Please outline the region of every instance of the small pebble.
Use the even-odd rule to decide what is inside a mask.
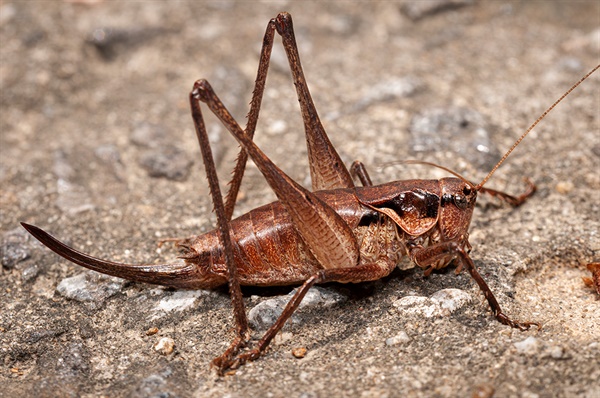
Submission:
[[[554,359],[562,359],[564,356],[564,351],[562,347],[558,346],[554,346],[549,348],[549,352],[550,356]]]
[[[443,289],[434,293],[431,297],[417,296],[406,296],[394,302],[393,306],[397,308],[400,312],[407,314],[418,314],[427,318],[442,316],[446,316],[461,308],[472,300],[471,296],[466,292],[459,289]]]
[[[159,329],[156,327],[152,327],[148,329],[145,334],[148,336],[154,335],[158,333]]]
[[[31,264],[33,265],[29,266],[23,270],[22,274],[22,278],[24,282],[28,282],[36,278],[39,273],[39,267],[35,264]]]
[[[181,291],[176,291],[171,294],[164,297],[160,301],[152,310],[152,314],[149,320],[152,321],[160,318],[164,316],[168,313],[174,311],[182,312],[193,306],[198,298],[211,293],[206,290],[195,290],[185,291]],[[164,291],[160,290],[159,289],[158,294],[164,294]]]
[[[492,385],[488,383],[484,383],[482,384],[476,385],[472,391],[471,396],[471,398],[492,398],[494,395],[495,390],[493,386],[494,385]]]
[[[392,346],[400,344],[405,344],[409,342],[410,341],[410,337],[408,335],[405,331],[400,331],[396,336],[386,339],[385,344],[389,346]]]
[[[292,350],[292,355],[296,358],[301,359],[299,358],[304,358],[308,350],[304,347],[298,347],[293,349]]]
[[[562,194],[566,194],[572,191],[574,187],[574,184],[570,181],[561,181],[556,184],[555,188],[558,193]]]
[[[520,342],[514,343],[517,353],[527,355],[533,355],[537,353],[541,345],[538,339],[532,336],[531,336]]]
[[[430,0],[428,1],[403,1],[400,7],[400,11],[411,20],[416,21],[440,13],[452,10],[461,7],[474,4],[474,0]]]
[[[18,263],[28,258],[29,257],[29,253],[26,248],[19,244],[10,242],[0,245],[0,261],[2,265],[5,269],[9,269],[13,268]]]
[[[0,246],[0,262],[5,269],[12,269],[18,263],[30,257],[29,249],[25,246],[28,239],[28,234],[20,227],[7,232],[2,236]]]
[[[121,290],[123,286],[127,283],[124,279],[113,277],[91,271],[87,271],[74,276],[63,279],[59,284],[56,289],[59,294],[67,298],[82,302],[92,303],[98,305]]]
[[[172,145],[166,145],[159,147],[150,149],[145,152],[139,160],[139,164],[146,170],[149,176],[160,178],[166,178],[170,180],[182,181],[186,179],[189,174],[193,162],[188,157],[186,152]]]
[[[442,309],[447,309],[450,313],[454,312],[462,307],[466,304],[470,303],[472,299],[470,295],[466,292],[462,290],[458,289],[443,289],[436,292],[429,298],[434,301],[438,303]]]
[[[438,315],[439,309],[437,303],[433,303],[428,297],[420,296],[405,296],[394,302],[393,306],[397,308],[399,312],[406,314],[417,314],[424,317],[429,318],[433,317]]]
[[[248,319],[251,326],[256,330],[266,330],[276,321],[291,298],[295,294],[298,289],[295,289],[287,295],[277,297],[263,301],[251,309],[248,314]],[[321,287],[315,286],[309,290],[300,304],[298,309],[318,307],[323,308],[328,307],[346,300],[346,297],[340,294]],[[294,314],[291,318],[291,323],[295,323],[299,322],[299,318]]]
[[[175,346],[174,340],[168,337],[163,337],[153,346],[154,350],[163,355],[167,355],[171,354],[174,350],[174,346]]]

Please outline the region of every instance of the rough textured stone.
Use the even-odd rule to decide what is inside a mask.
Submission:
[[[466,292],[459,289],[444,289],[434,293],[431,297],[415,296],[406,296],[398,300],[393,303],[400,313],[409,314],[418,314],[428,318],[441,316],[451,314],[465,305],[471,302],[471,296]]]
[[[291,298],[296,293],[296,288],[287,295],[278,297],[263,301],[254,307],[249,311],[248,318],[251,326],[257,330],[264,331],[274,324]],[[297,311],[287,323],[300,323],[300,317],[299,312],[305,308],[326,308],[344,301],[347,299],[342,295],[316,286],[313,286],[306,294],[299,306]]]
[[[56,289],[58,293],[67,298],[81,302],[88,303],[95,305],[100,305],[105,300],[120,291],[127,281],[123,279],[108,276],[91,271],[86,271],[75,276],[63,279],[58,285]]]

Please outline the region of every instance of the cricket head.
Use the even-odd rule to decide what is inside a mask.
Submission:
[[[438,194],[434,195],[438,198],[437,207],[437,216],[435,225],[428,232],[422,242],[431,246],[431,250],[417,251],[414,255],[413,260],[417,265],[425,270],[425,276],[429,275],[433,270],[445,268],[456,259],[456,250],[469,253],[471,249],[468,239],[468,232],[476,202],[478,192],[473,184],[454,173],[460,178],[444,178],[437,181],[439,185]],[[455,273],[459,273],[462,268],[463,263],[460,261]]]
[[[444,178],[440,180],[441,193],[440,202],[440,212],[438,226],[442,241],[467,242],[468,230],[474,210],[478,192],[473,184],[461,178]]]

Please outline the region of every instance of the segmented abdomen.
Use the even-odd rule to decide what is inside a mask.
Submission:
[[[255,209],[232,221],[231,226],[234,249],[234,256],[241,284],[256,286],[288,285],[301,283],[322,269],[293,225],[281,202],[274,202]],[[187,261],[195,263],[206,273],[213,286],[226,283],[227,268],[225,264],[224,254],[216,230],[194,238],[190,243],[191,252],[186,255]],[[368,210],[362,207],[356,200],[351,190],[336,190],[335,192],[321,191],[316,194],[335,210],[353,228],[358,224],[363,213]]]
[[[235,260],[241,284],[254,286],[267,285],[284,285],[300,283],[315,273],[321,268],[292,224],[287,213],[279,202],[274,202],[251,211],[232,221],[231,225]],[[222,283],[226,282],[227,270],[223,251],[218,238],[217,231],[212,231],[196,238],[191,246],[195,253],[195,257],[187,261],[194,262],[208,273],[213,273],[219,275]]]

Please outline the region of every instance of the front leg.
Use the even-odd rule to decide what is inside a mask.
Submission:
[[[416,264],[423,268],[434,264],[443,260],[446,264],[453,260],[459,261],[458,268],[465,267],[476,282],[482,291],[489,304],[496,319],[503,324],[522,330],[527,330],[533,325],[537,326],[538,330],[542,328],[539,323],[531,322],[521,322],[513,320],[506,315],[502,310],[492,291],[477,270],[472,260],[463,246],[465,246],[453,241],[436,244],[425,248],[417,247],[410,249],[410,257]]]

